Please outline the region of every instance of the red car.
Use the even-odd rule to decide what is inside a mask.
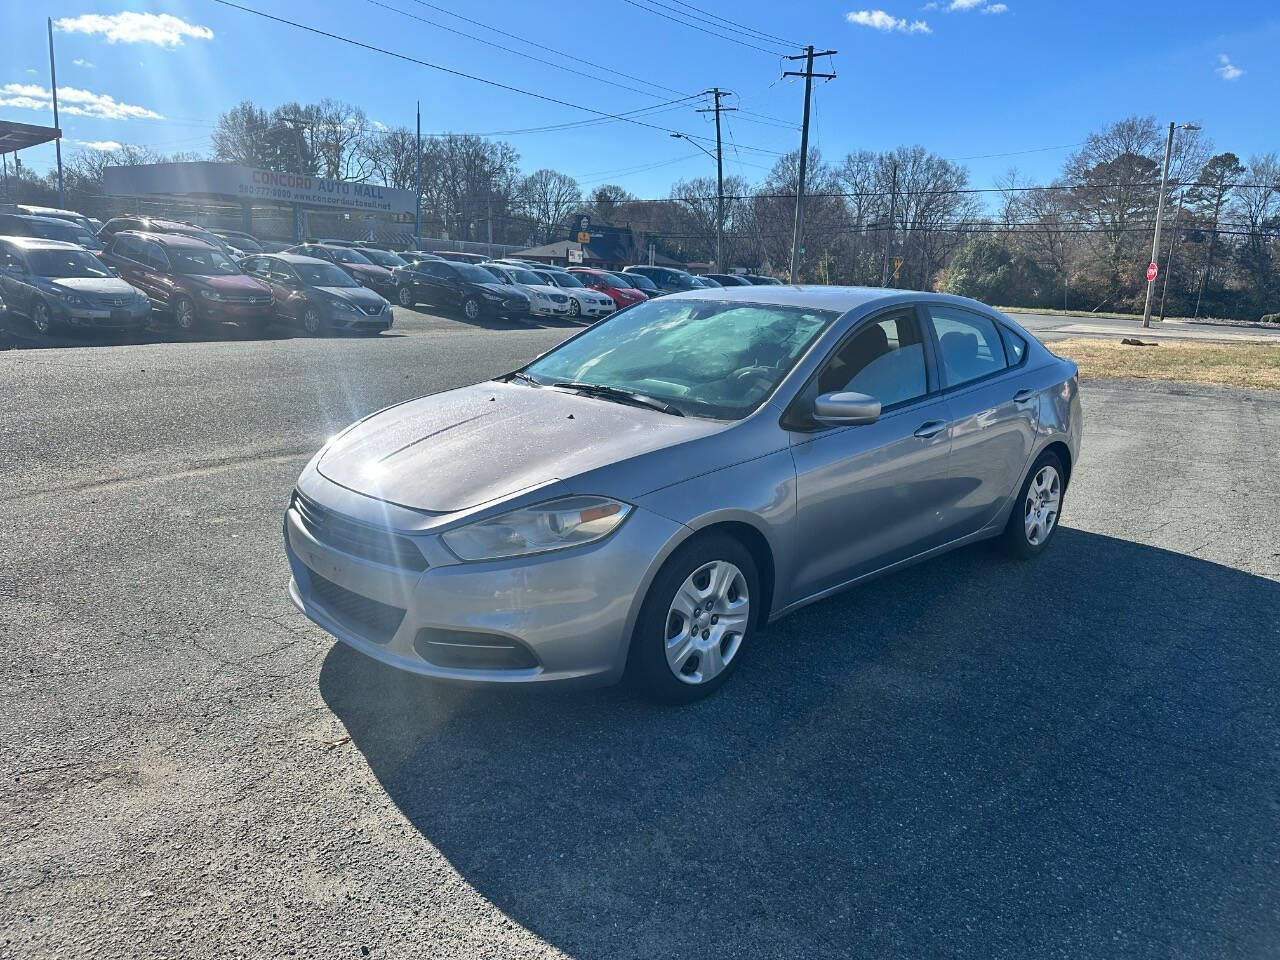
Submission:
[[[270,288],[243,273],[239,266],[219,248],[185,235],[123,231],[110,238],[102,259],[126,281],[146,293],[154,307],[167,314],[180,329],[189,331],[214,323],[231,322],[259,329],[265,328],[274,317],[274,302]]]
[[[574,274],[586,286],[594,290],[604,293],[612,298],[619,309],[647,300],[648,296],[638,289],[622,286],[618,278],[606,271],[593,268],[577,267],[570,267],[569,272]]]

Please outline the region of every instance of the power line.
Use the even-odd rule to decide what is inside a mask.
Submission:
[[[683,18],[690,15],[682,14],[678,11],[666,13],[647,4],[656,2],[661,7],[660,0],[623,0],[628,4],[662,18],[697,30],[705,35],[707,34],[775,57],[780,52],[776,49],[767,49],[756,44],[726,33],[717,32],[715,24],[708,26],[694,22],[698,19],[706,19],[695,17],[691,20]]]
[[[738,21],[711,12],[681,0],[671,0],[679,6],[700,13],[705,14],[725,23],[739,28],[744,32],[756,35],[764,40],[776,42],[787,47],[796,47],[801,46],[800,42],[785,39],[751,27]]]
[[[514,93],[614,120],[620,120],[669,134],[678,132],[691,139],[710,142],[710,138],[681,132],[623,115],[600,110],[571,102],[435,63],[347,37],[271,14],[228,0],[211,0],[215,3],[278,23],[410,63]],[[743,146],[742,149],[782,157],[782,152],[756,147]]]

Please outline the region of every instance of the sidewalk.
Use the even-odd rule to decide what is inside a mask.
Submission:
[[[1259,326],[1243,326],[1224,324],[1190,323],[1168,320],[1162,322],[1153,320],[1150,328],[1143,329],[1140,319],[1127,320],[1095,317],[1087,315],[1049,315],[1029,313],[1010,313],[1009,316],[1045,342],[1068,337],[1130,337],[1153,340],[1197,340],[1225,342],[1271,343],[1280,346],[1280,324],[1273,329]]]

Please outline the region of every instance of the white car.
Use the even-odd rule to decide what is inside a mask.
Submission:
[[[553,285],[549,285],[529,269],[495,262],[485,262],[478,265],[493,275],[499,282],[515,286],[525,292],[530,298],[530,314],[534,316],[568,316],[571,312],[570,299],[566,292]]]
[[[564,271],[545,269],[536,269],[531,271],[549,285],[557,287],[570,298],[570,316],[599,318],[608,315],[616,310],[617,306],[611,297],[586,287],[577,277]]]

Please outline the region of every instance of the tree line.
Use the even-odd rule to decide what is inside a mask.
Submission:
[[[1012,169],[992,187],[973,187],[966,167],[917,145],[879,152],[857,151],[832,162],[815,149],[808,156],[804,248],[796,271],[802,281],[945,290],[997,304],[1085,311],[1142,309],[1155,220],[1166,131],[1152,117],[1128,117],[1089,135],[1051,183],[1034,184]],[[424,135],[420,158],[413,130],[374,123],[359,106],[328,99],[311,104],[285,103],[269,111],[246,100],[219,117],[212,138],[211,159],[413,190],[421,160],[423,235],[531,246],[566,238],[573,218],[586,213],[596,223],[632,228],[640,259],[647,244],[682,263],[711,263],[716,241],[716,182],[711,176],[675,181],[663,198],[638,198],[614,183],[584,189],[573,177],[553,169],[522,172],[518,150],[501,140],[456,133]],[[1157,307],[1170,315],[1256,318],[1280,312],[1280,160],[1274,152],[1242,159],[1232,152],[1217,152],[1203,131],[1179,131],[1174,143],[1165,207]],[[725,178],[725,268],[744,267],[785,276],[790,263],[799,151],[781,157],[755,185],[736,175]],[[69,164],[68,184],[91,193],[105,164],[154,161],[157,156],[131,146],[112,153],[80,153]]]

